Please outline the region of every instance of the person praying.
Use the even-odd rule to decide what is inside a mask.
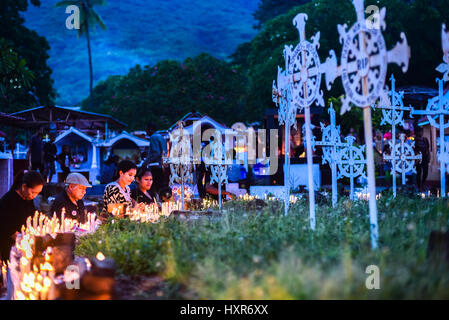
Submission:
[[[153,177],[152,173],[150,169],[146,167],[141,167],[138,171],[136,177],[137,187],[131,191],[131,198],[135,200],[138,203],[151,204],[155,203],[160,204],[160,202],[158,194],[151,191],[151,188],[153,184]]]
[[[83,199],[86,193],[87,188],[92,187],[87,180],[82,174],[78,173],[70,173],[67,177],[65,182],[67,187],[61,193],[57,195],[52,205],[50,213],[56,213],[57,217],[60,218],[63,210],[65,211],[65,217],[73,219],[78,221],[81,223],[85,223],[86,214]]]
[[[102,215],[107,215],[107,213],[112,213],[114,209],[119,210],[120,213],[124,213],[127,207],[132,207],[135,203],[131,196],[131,191],[129,185],[133,182],[136,175],[137,167],[135,163],[129,160],[123,160],[118,164],[117,168],[117,172],[118,178],[113,182],[106,185],[103,198],[104,202],[104,206],[103,210]]]
[[[14,180],[13,184],[9,191],[0,199],[0,260],[5,261],[9,259],[10,250],[14,243],[16,233],[20,231],[22,225],[25,225],[28,217],[34,215],[36,209],[33,201],[43,189],[44,180],[39,172],[35,171],[27,171],[25,170],[17,175]]]

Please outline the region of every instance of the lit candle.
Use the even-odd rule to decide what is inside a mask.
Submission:
[[[39,215],[38,211],[36,211],[34,216],[33,219],[33,228],[36,229],[37,227],[37,223],[38,215]]]
[[[31,216],[27,218],[26,221],[27,229],[30,230],[31,228]]]

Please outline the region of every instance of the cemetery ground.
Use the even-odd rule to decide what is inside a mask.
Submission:
[[[351,202],[346,198],[340,199],[337,208],[332,208],[330,200],[318,198],[316,231],[310,230],[308,200],[302,199],[292,205],[288,216],[283,216],[283,202],[255,200],[249,201],[236,200],[225,203],[222,213],[201,216],[197,219],[182,219],[171,216],[155,224],[139,223],[125,219],[111,220],[95,233],[82,239],[77,248],[77,255],[95,256],[99,251],[114,259],[118,268],[116,293],[118,299],[422,299],[449,299],[449,257],[442,250],[434,256],[428,254],[429,236],[432,231],[447,232],[449,224],[449,200],[438,198],[421,198],[401,195],[394,199],[390,193],[384,193],[378,201],[379,225],[380,237],[378,250],[371,250],[370,243],[368,201]],[[380,289],[368,289],[366,285],[367,279],[372,273],[366,273],[367,267],[373,265],[379,267]]]

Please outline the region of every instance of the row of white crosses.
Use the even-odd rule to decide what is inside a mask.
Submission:
[[[319,33],[313,38],[314,46],[305,41],[304,22],[307,16],[303,14],[298,15],[294,20],[300,33],[301,42],[290,57],[291,50],[284,50],[284,57],[286,61],[286,80],[282,79],[287,89],[291,84],[295,84],[291,90],[297,89],[303,99],[298,99],[293,91],[293,99],[287,95],[283,96],[286,100],[287,113],[292,109],[297,110],[289,107],[293,101],[302,107],[306,107],[305,113],[306,123],[306,137],[308,148],[311,148],[310,125],[306,122],[310,120],[310,111],[306,108],[320,96],[318,104],[323,105],[322,92],[319,92],[321,74],[325,72],[327,88],[336,78],[341,76],[346,95],[343,100],[342,115],[350,109],[350,103],[364,109],[364,117],[365,139],[367,146],[368,191],[371,195],[369,199],[371,241],[372,248],[376,249],[378,245],[378,230],[375,181],[371,111],[370,106],[378,100],[384,89],[388,63],[395,63],[402,67],[403,72],[407,72],[410,55],[410,50],[404,33],[401,33],[401,42],[396,45],[393,50],[387,51],[383,36],[379,29],[368,28],[364,14],[364,0],[352,0],[357,16],[357,22],[347,31],[347,25],[338,25],[338,30],[343,47],[340,66],[337,65],[337,59],[334,51],[331,51],[331,58],[326,60],[326,64],[320,65],[316,49],[318,45]],[[314,209],[313,196],[313,180],[309,169],[309,198],[311,202],[310,207]],[[379,24],[383,31],[386,27],[385,18],[386,9],[382,8],[379,17]],[[285,142],[286,152],[289,147],[289,143]],[[311,150],[307,150],[308,157],[311,157]],[[291,74],[299,75],[291,80]],[[283,110],[279,110],[280,121]],[[290,127],[291,123],[286,123],[286,127]],[[286,132],[286,140],[290,139]],[[290,67],[295,65],[295,69]],[[290,156],[287,151],[286,156]],[[302,59],[298,59],[301,55]]]
[[[404,112],[410,112],[410,116],[412,116],[414,111],[413,106],[405,107],[403,103],[404,91],[396,92],[396,85],[394,76],[392,75],[390,79],[391,83],[391,89],[387,94],[391,97],[391,101],[385,94],[381,99],[382,105],[379,106],[374,104],[372,109],[382,109],[382,114],[381,125],[390,124],[392,129],[392,138],[389,142],[391,151],[390,155],[383,155],[383,159],[392,162],[392,167],[393,197],[397,196],[396,174],[399,173],[402,175],[402,185],[405,185],[405,176],[407,172],[411,171],[416,173],[415,165],[415,160],[421,160],[421,155],[416,156],[413,149],[414,145],[414,141],[409,144],[405,142],[405,134],[400,134],[400,144],[396,145],[396,126],[400,125],[404,126]]]

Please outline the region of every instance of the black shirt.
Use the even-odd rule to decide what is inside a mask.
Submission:
[[[10,248],[14,245],[14,241],[11,237],[16,231],[20,232],[21,227],[26,224],[26,219],[30,216],[34,215],[36,209],[32,200],[24,200],[19,196],[15,190],[9,190],[0,200],[0,254],[2,259],[6,261],[9,257]]]
[[[138,203],[153,204],[156,200],[157,204],[159,201],[158,197],[150,192],[147,193],[151,196],[149,197],[145,194],[138,188],[136,188],[131,191],[131,197]]]
[[[29,146],[30,150],[31,158],[31,162],[40,163],[42,162],[43,143],[42,139],[39,135],[34,134],[31,138]]]
[[[62,153],[57,156],[57,161],[59,162],[61,169],[61,170],[70,172],[70,168],[66,166],[66,156],[68,156],[69,163],[69,167],[72,162],[73,164],[73,159],[71,155],[70,154],[66,154]]]
[[[83,200],[78,200],[76,205],[71,201],[66,191],[65,190],[58,194],[53,202],[50,212],[52,216],[55,212],[59,220],[61,217],[62,209],[65,208],[65,217],[77,220],[81,223],[85,223],[85,208]]]
[[[44,145],[43,149],[44,153],[44,161],[47,162],[52,162],[56,160],[57,150],[56,146],[54,143],[50,142],[46,142]]]

